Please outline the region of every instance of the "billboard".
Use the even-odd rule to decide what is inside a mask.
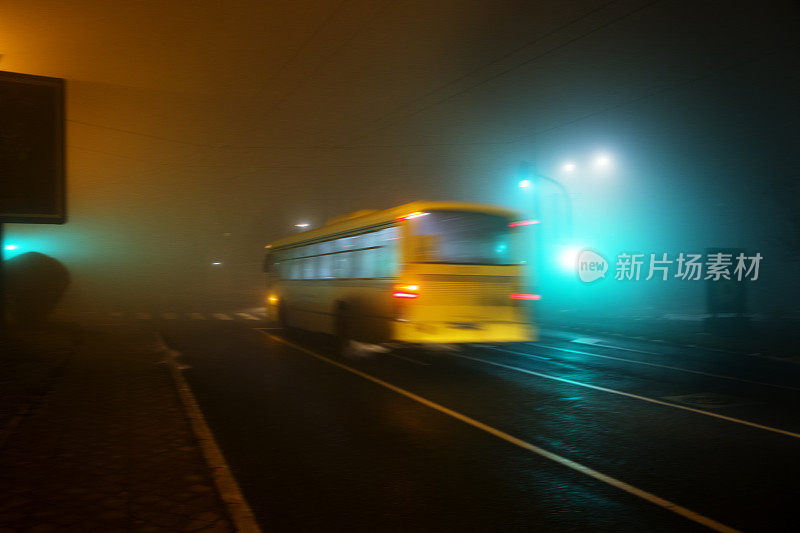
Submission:
[[[61,224],[66,221],[64,136],[64,79],[0,71],[0,223],[46,223]]]

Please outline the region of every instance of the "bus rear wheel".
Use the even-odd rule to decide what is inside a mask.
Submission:
[[[278,308],[278,325],[282,330],[284,334],[288,335],[292,333],[293,329],[289,324],[288,319],[287,307],[286,307],[285,303],[281,302]]]

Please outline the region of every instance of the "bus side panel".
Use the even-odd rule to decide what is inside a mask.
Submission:
[[[392,337],[392,306],[391,291],[395,280],[383,278],[384,279],[371,279],[287,280],[281,283],[280,288],[270,293],[276,301],[267,303],[274,310],[269,316],[277,318],[279,308],[286,309],[288,325],[300,329],[329,334],[336,334],[336,313],[343,312],[347,322],[347,330],[354,340],[376,343],[389,341]]]
[[[392,312],[391,291],[395,281],[387,278],[373,279],[343,280],[333,301],[332,314],[342,312],[347,325],[347,333],[355,340],[364,342],[375,343],[385,342],[391,340],[392,330]]]

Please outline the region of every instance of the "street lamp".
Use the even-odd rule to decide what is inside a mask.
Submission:
[[[564,270],[568,272],[575,272],[577,267],[577,261],[581,248],[576,246],[568,246],[563,248],[559,254],[558,259],[559,266]]]
[[[601,153],[595,156],[594,161],[594,167],[601,169],[607,169],[612,165],[612,161],[611,157],[606,154]]]
[[[577,165],[573,162],[567,162],[562,165],[562,170],[565,172],[570,173],[575,171],[577,167]]]
[[[540,204],[540,181],[546,181],[552,183],[558,188],[562,194],[567,211],[566,215],[567,237],[572,238],[572,208],[570,195],[562,183],[552,178],[533,171],[532,166],[530,162],[522,162],[520,166],[520,172],[522,176],[530,176],[519,181],[519,188],[533,188],[533,198],[534,216],[541,219]],[[575,166],[574,163],[568,163],[574,170]]]
[[[295,224],[294,227],[303,229],[309,227],[310,224],[308,223],[297,223],[299,224]]]

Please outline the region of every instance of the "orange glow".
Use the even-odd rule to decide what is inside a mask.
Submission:
[[[419,286],[417,285],[406,285],[404,286],[399,286],[395,287],[395,291],[393,292],[392,296],[396,298],[415,299],[419,297],[419,292],[418,294]]]
[[[399,221],[412,219],[424,216],[428,214],[429,213],[425,212],[418,211],[397,218]]]

